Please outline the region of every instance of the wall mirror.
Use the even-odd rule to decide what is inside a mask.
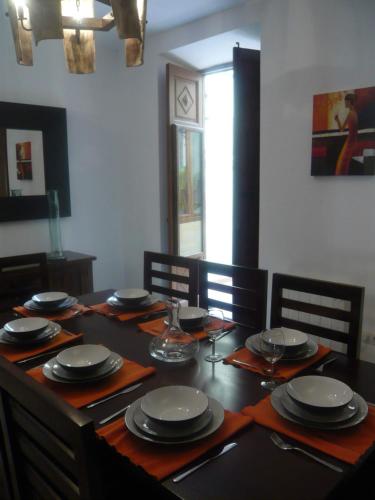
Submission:
[[[71,216],[70,203],[69,174],[66,117],[66,110],[62,108],[28,105],[4,102],[0,102],[0,222],[7,221],[25,220],[47,218],[48,214],[47,190],[54,189],[58,191],[61,216]]]

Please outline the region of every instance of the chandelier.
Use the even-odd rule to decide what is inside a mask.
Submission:
[[[4,0],[6,1],[15,47],[17,62],[22,65],[33,66],[32,38],[37,46],[40,41],[52,39],[62,39],[64,44],[65,59],[70,73],[85,74],[95,72],[96,63],[94,31],[108,31],[116,26],[117,32],[120,39],[124,40],[126,66],[131,67],[143,65],[144,40],[145,32],[147,0],[97,0],[111,8],[107,14],[100,18],[94,16],[94,0]]]

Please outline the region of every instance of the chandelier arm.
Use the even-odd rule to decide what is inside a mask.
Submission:
[[[108,31],[112,29],[115,25],[113,17],[93,18],[81,18],[78,22],[76,18],[69,16],[62,16],[62,23],[64,29],[87,30],[98,31]]]

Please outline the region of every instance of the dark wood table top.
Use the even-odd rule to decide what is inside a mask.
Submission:
[[[309,451],[343,468],[344,474],[337,473],[297,453],[279,450],[270,439],[271,431],[258,425],[253,424],[233,438],[240,445],[224,456],[199,470],[176,485],[169,479],[163,482],[163,486],[178,497],[190,500],[228,499],[281,500],[311,500],[327,498],[332,490],[347,479],[358,473],[358,467],[345,464],[315,450]],[[226,409],[237,411],[250,404],[254,404],[268,394],[260,386],[261,376],[240,368],[219,363],[213,365],[203,359],[212,347],[207,340],[200,341],[200,351],[196,359],[182,366],[174,366],[154,360],[147,351],[152,337],[138,330],[137,321],[121,322],[95,313],[74,318],[60,323],[72,332],[84,332],[84,343],[100,343],[121,354],[146,366],[156,366],[156,374],[146,379],[141,387],[130,394],[121,396],[90,410],[83,410],[96,422],[133,401],[148,391],[163,385],[181,384],[194,386],[220,401]],[[375,384],[369,382],[375,379],[375,365],[366,362],[350,360],[344,355],[333,353],[338,359],[324,370],[324,374],[344,381],[367,400],[375,402]],[[249,333],[244,328],[237,328],[218,343],[217,350],[228,355],[236,347],[243,344]],[[107,290],[80,297],[83,304],[92,305],[105,301],[111,291]],[[40,359],[32,363],[25,363],[21,368],[26,369],[41,363]],[[3,313],[0,318],[2,324],[10,319]]]

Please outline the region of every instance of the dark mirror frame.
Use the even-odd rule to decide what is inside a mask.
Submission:
[[[5,102],[0,102],[0,128],[26,130],[35,130],[42,131],[43,139],[45,179],[46,190],[57,190],[59,196],[60,216],[71,216],[68,155],[66,110],[62,108],[51,107]],[[48,218],[48,204],[46,194],[36,196],[0,197],[0,222],[39,219]]]

